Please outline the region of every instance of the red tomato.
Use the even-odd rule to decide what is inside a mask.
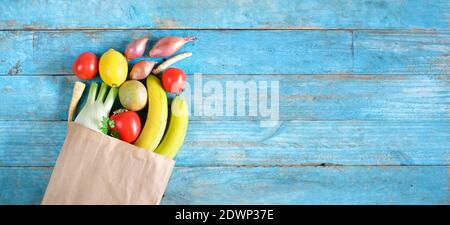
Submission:
[[[89,80],[93,79],[96,75],[98,71],[98,60],[96,55],[90,52],[85,52],[81,54],[80,54],[74,62],[72,66],[72,69],[73,73],[81,79],[85,80]]]
[[[141,129],[141,122],[139,117],[137,113],[133,111],[127,111],[125,112],[121,112],[110,116],[110,120],[115,122],[114,123],[114,127],[109,130],[112,132],[116,132],[118,133],[118,137],[119,139],[124,141],[130,143],[134,142],[138,137],[140,133]]]
[[[164,89],[168,92],[178,94],[182,92],[185,86],[186,82],[186,75],[181,69],[175,68],[170,68],[166,70],[165,70],[162,75],[162,82]]]

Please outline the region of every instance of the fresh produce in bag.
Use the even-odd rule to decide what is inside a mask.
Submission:
[[[43,205],[111,205],[115,204],[126,205],[155,205],[160,203],[173,170],[175,161],[162,155],[147,151],[120,140],[85,127],[79,123],[69,122],[66,137],[58,157],[42,201]]]
[[[191,56],[190,52],[181,53],[160,63],[142,60],[134,64],[128,75],[128,60],[140,57],[144,54],[148,38],[142,38],[131,42],[123,54],[113,49],[109,49],[98,60],[94,54],[87,52],[80,55],[73,64],[73,72],[82,79],[92,79],[98,72],[103,81],[100,86],[95,81],[90,84],[87,99],[85,104],[72,123],[71,120],[85,87],[84,83],[76,81],[69,109],[67,135],[57,160],[44,197],[42,204],[159,204],[166,188],[175,163],[173,159],[182,147],[188,129],[188,105],[181,95],[186,83],[186,74],[180,69],[169,67],[178,61]],[[152,57],[166,57],[172,55],[188,42],[192,41],[196,38],[166,37],[159,40],[148,54]],[[148,105],[145,123],[142,123],[137,111],[141,111]],[[120,110],[110,113],[117,96],[119,96]],[[169,106],[167,93],[177,94]],[[146,79],[146,86],[138,80]],[[155,74],[163,73],[159,79]]]

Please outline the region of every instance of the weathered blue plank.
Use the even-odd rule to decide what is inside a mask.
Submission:
[[[260,127],[259,121],[192,121],[189,125],[188,132],[184,145],[176,157],[177,165],[184,166],[270,166],[279,165],[286,166],[332,164],[355,165],[447,165],[450,148],[450,125],[449,121],[428,122],[408,121],[404,122],[356,121],[310,121],[286,121],[275,127],[269,128]],[[0,166],[53,166],[64,140],[66,131],[66,122],[20,121],[0,121]]]
[[[153,35],[152,43],[162,36],[172,35],[189,36],[197,36],[199,40],[186,46],[182,51],[192,51],[194,56],[175,65],[184,69],[187,73],[220,74],[337,74],[341,73],[376,74],[449,74],[449,66],[448,59],[450,32],[446,31],[386,31],[356,32],[352,35],[351,31],[320,31],[314,30],[276,31],[268,30],[262,31],[234,30],[230,31],[218,30],[211,31],[203,30],[169,30],[137,31],[120,31],[40,31],[0,32],[1,42],[0,75],[71,74],[71,64],[78,54],[84,51],[92,51],[99,55],[111,47],[123,51],[129,40],[147,35]]]
[[[354,59],[354,63],[353,73],[364,73],[368,71],[373,73],[396,74],[400,73],[427,74],[450,74],[450,31],[437,32],[433,31],[425,32],[417,32],[395,33],[387,31],[381,31],[361,32],[355,31],[353,39]]]
[[[181,51],[192,51],[194,56],[180,62],[176,66],[182,68],[189,74],[197,73],[212,74],[284,74],[307,73],[330,73],[349,72],[351,68],[351,32],[345,31],[225,31],[187,30],[160,30],[156,31],[72,31],[38,32],[32,31],[10,32],[6,31],[0,32],[1,37],[6,40],[0,42],[1,55],[0,74],[4,75],[37,74],[72,74],[71,67],[72,63],[81,52],[92,51],[100,56],[103,52],[111,48],[123,51],[129,41],[150,34],[152,39],[146,51],[161,37],[170,35],[187,36],[195,36],[199,39],[194,43],[187,44]],[[18,48],[14,48],[17,39],[23,41]],[[18,49],[21,54],[17,54]]]
[[[10,167],[0,167],[0,205],[11,204],[40,204],[41,201],[45,193],[46,188],[52,172],[52,168],[36,167],[16,167],[18,168]]]
[[[270,82],[279,81],[279,120],[385,120],[448,120],[448,106],[450,102],[450,93],[449,76],[396,76],[356,75],[292,75],[288,76],[278,75],[228,75],[224,76],[212,75],[202,75],[203,89],[211,80],[222,85],[224,99],[226,92],[226,83],[231,81],[254,82],[259,86],[260,82],[265,81],[270,87]],[[0,99],[3,99],[0,112],[0,120],[67,120],[67,110],[71,96],[74,81],[78,79],[73,76],[0,76]],[[247,108],[245,116],[240,116],[236,113],[232,116],[218,115],[220,116],[206,116],[195,112],[199,107],[193,104],[193,99],[190,105],[192,120],[266,120],[270,117],[262,115],[258,108],[256,116],[250,116]],[[188,79],[191,89],[195,90],[193,76],[189,74]],[[239,96],[239,102],[248,105],[248,96]],[[216,99],[209,96],[211,92],[204,92],[202,102],[207,98]],[[225,100],[222,109],[225,114]],[[261,90],[252,90],[252,93],[258,92]],[[192,90],[190,96],[194,96]],[[80,102],[80,108],[84,104]],[[269,97],[272,97],[269,90]]]
[[[407,167],[372,167],[358,166],[354,167],[243,167],[236,168],[230,167],[202,167],[190,168],[176,167],[169,183],[168,188],[161,204],[449,204],[448,185],[448,166],[423,167],[419,166]],[[51,172],[51,168],[0,167],[0,204],[40,204]]]
[[[3,54],[0,54],[0,74],[19,74],[23,68],[24,63],[32,61],[32,56],[31,51],[29,51],[33,49],[32,36],[31,32],[27,34],[15,31],[7,32],[2,31],[0,34],[0,52]]]
[[[318,167],[282,168],[219,168],[184,168],[175,170],[164,198],[161,204],[449,204],[448,185],[448,167],[332,167],[322,168]]]
[[[137,0],[117,2],[113,0],[99,1],[94,0],[84,1],[30,1],[20,0],[0,3],[0,29],[33,29],[126,28],[203,28],[214,29],[218,28],[261,29],[271,28],[280,29],[329,29],[344,28],[359,29],[363,28],[378,29],[406,28],[411,29],[447,29],[450,9],[450,3],[444,0],[430,1],[415,0],[401,1],[378,0],[374,1],[344,0],[315,0],[293,1],[272,0],[244,1],[195,0],[189,1],[141,1]]]

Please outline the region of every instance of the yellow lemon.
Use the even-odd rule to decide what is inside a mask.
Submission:
[[[110,49],[104,53],[101,57],[99,63],[99,73],[102,80],[108,85],[112,87],[118,87],[126,80],[128,71],[128,64],[124,56],[119,52],[113,49]]]

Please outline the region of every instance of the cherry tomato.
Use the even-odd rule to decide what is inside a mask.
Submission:
[[[166,91],[171,93],[178,94],[182,92],[185,86],[186,82],[186,75],[181,69],[175,68],[170,68],[166,70],[165,70],[162,75],[162,82],[163,86]]]
[[[138,137],[140,133],[141,129],[141,122],[139,117],[137,113],[133,111],[124,111],[126,112],[122,112],[111,115],[110,118],[111,121],[114,121],[114,127],[109,130],[112,132],[117,132],[118,136],[119,139],[126,142],[131,143],[135,141]]]
[[[72,69],[73,73],[81,79],[85,80],[89,80],[93,79],[96,75],[98,71],[98,59],[96,55],[90,52],[85,52],[81,54],[80,54],[74,62],[72,66]]]

